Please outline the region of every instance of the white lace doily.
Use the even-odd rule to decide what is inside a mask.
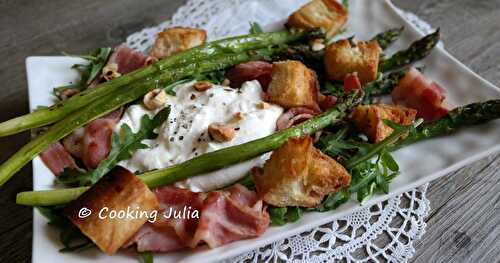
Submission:
[[[414,241],[420,239],[425,231],[426,224],[424,220],[429,212],[430,206],[425,194],[427,186],[422,186],[406,193],[327,224],[236,257],[226,262],[330,262],[338,260],[349,262],[405,262],[414,255],[415,251],[413,245]],[[279,21],[309,0],[187,0],[186,4],[178,9],[171,20],[162,23],[156,27],[146,28],[129,36],[126,41],[129,46],[139,51],[147,51],[153,43],[157,33],[167,27],[176,26],[185,26],[203,28],[207,31],[210,39],[231,35],[244,34],[248,32],[250,22],[258,22],[262,24],[269,24]],[[431,27],[413,14],[401,11],[404,15],[422,31],[426,33],[431,31]]]

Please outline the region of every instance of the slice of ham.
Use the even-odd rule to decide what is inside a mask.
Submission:
[[[172,227],[165,227],[157,226],[151,223],[145,223],[135,235],[125,246],[126,247],[136,243],[137,247],[137,251],[142,252],[148,251],[161,252],[168,252],[178,250],[186,247],[185,243],[183,242]]]
[[[73,156],[77,158],[82,159],[83,155],[83,140],[85,133],[85,127],[84,129],[83,127],[76,130],[71,134],[66,137],[62,140],[62,143],[65,149]]]
[[[53,172],[55,176],[59,175],[63,172],[65,168],[77,169],[77,165],[76,165],[75,161],[68,151],[64,148],[62,144],[57,142],[48,147],[47,149],[40,154],[40,156],[45,165]]]
[[[162,227],[169,227],[173,229],[179,239],[183,241],[185,245],[190,242],[196,230],[198,223],[198,218],[175,218],[175,214],[174,211],[183,211],[185,207],[189,211],[195,211],[193,210],[201,211],[203,208],[203,203],[205,198],[205,194],[192,192],[188,190],[170,186],[166,186],[156,190],[155,193],[160,203],[160,207],[167,215],[171,215],[171,217],[167,219],[163,218],[154,225]]]
[[[359,80],[357,72],[353,72],[355,73],[347,74],[345,77],[343,83],[345,92],[348,93],[352,92],[352,91],[361,89],[362,87],[360,80]]]
[[[318,101],[320,108],[324,111],[325,111],[335,106],[338,99],[336,96],[328,95],[324,95],[320,93],[318,97]]]
[[[101,118],[94,120],[84,127],[78,129],[63,139],[62,143],[67,151],[74,157],[81,159],[87,168],[96,168],[100,161],[101,161],[107,157],[111,148],[111,136],[114,129],[121,116],[123,110],[121,108]]]
[[[292,126],[303,122],[315,116],[318,112],[308,108],[304,107],[294,107],[296,108],[291,108],[282,114],[278,119],[276,123],[277,130],[280,130],[288,128]]]
[[[97,119],[88,124],[85,128],[82,145],[82,160],[86,167],[92,169],[97,167],[99,163],[107,157],[111,148],[111,136],[113,131],[114,125],[117,123],[108,119]]]
[[[263,211],[263,207],[262,200],[257,200],[256,194],[240,185],[236,185],[224,192],[211,192],[205,200],[204,209],[200,218],[197,230],[191,243],[191,247],[194,247],[201,243],[205,243],[211,248],[217,247],[231,242],[248,238],[262,235],[269,225],[270,219],[268,214]]]
[[[391,95],[394,102],[417,110],[417,116],[427,121],[432,121],[441,118],[449,112],[449,109],[443,105],[445,98],[445,90],[436,83],[429,80],[419,71],[415,68],[411,68],[393,91]]]
[[[109,64],[114,63],[118,65],[118,72],[122,74],[128,73],[142,67],[146,64],[147,57],[148,56],[140,52],[134,50],[123,44],[115,48],[107,63]]]
[[[122,109],[114,111],[105,116],[95,120],[85,126],[84,133],[82,140],[81,158],[86,167],[90,169],[96,168],[100,162],[107,157],[111,149],[111,137],[115,126],[119,120],[122,113]]]
[[[225,73],[225,77],[230,80],[230,86],[233,88],[240,88],[244,82],[254,80],[258,80],[262,87],[265,92],[271,80],[272,64],[267,62],[261,61],[251,61],[245,63],[239,64],[235,66]]]
[[[126,245],[137,244],[137,251],[167,252],[189,247],[193,248],[204,243],[213,248],[234,241],[259,236],[268,228],[270,220],[269,216],[255,192],[251,191],[240,185],[235,185],[225,190],[211,192],[207,194],[190,192],[191,191],[170,186],[162,187],[155,190],[156,195],[161,204],[163,215],[158,215],[160,219],[152,223],[146,223]],[[162,216],[169,214],[170,208],[181,212],[185,207],[191,207],[191,211],[198,211],[199,217],[175,218]]]

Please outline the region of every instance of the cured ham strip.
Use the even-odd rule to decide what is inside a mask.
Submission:
[[[204,242],[211,248],[217,247],[231,242],[261,235],[268,227],[270,220],[269,215],[263,211],[262,200],[257,201],[257,195],[240,185],[236,185],[228,189],[229,194],[222,192],[214,192],[210,193],[205,201],[205,205],[197,229],[190,247],[194,247],[200,243]]]
[[[97,119],[86,126],[82,145],[83,146],[82,153],[83,154],[82,159],[84,163],[87,168],[96,168],[100,161],[104,160],[108,155],[111,148],[111,137],[113,130],[115,122],[107,119]]]
[[[62,143],[65,149],[73,156],[82,159],[83,155],[83,139],[85,132],[85,127],[84,129],[83,127],[76,130],[71,134],[66,137],[62,140]]]
[[[45,165],[53,172],[55,176],[59,175],[63,172],[65,168],[69,168],[76,169],[77,166],[73,158],[67,150],[63,147],[61,143],[57,142],[49,146],[45,151],[40,154],[40,156]]]
[[[81,158],[86,167],[92,169],[97,167],[99,163],[107,157],[111,149],[111,138],[115,125],[119,121],[122,111],[121,109],[113,112],[101,118],[94,120],[85,127],[82,141]]]
[[[186,244],[190,242],[196,230],[198,223],[198,218],[176,218],[176,215],[181,215],[181,211],[183,212],[186,207],[186,211],[195,211],[193,210],[201,211],[203,208],[203,204],[205,196],[203,193],[197,193],[171,186],[166,186],[156,190],[155,193],[160,203],[160,207],[169,218],[162,218],[154,225],[161,228],[172,228],[176,234],[176,236]],[[178,212],[177,214],[173,212]]]
[[[134,50],[130,48],[123,44],[117,47],[115,47],[114,51],[110,57],[108,61],[108,65],[113,63],[118,65],[118,72],[121,74],[125,74],[142,67],[146,64],[147,56],[140,52]]]
[[[324,95],[320,93],[318,97],[318,101],[320,108],[324,111],[325,111],[335,106],[338,99],[336,96],[328,95]]]
[[[361,89],[362,87],[360,80],[359,80],[357,72],[353,72],[355,73],[347,74],[345,77],[343,83],[345,92],[348,93],[352,92],[352,91]]]
[[[288,128],[296,124],[298,124],[307,120],[315,116],[317,112],[311,109],[304,107],[294,107],[296,108],[291,108],[284,113],[278,118],[276,126],[278,131],[279,130],[280,130]]]
[[[432,121],[440,118],[447,114],[449,110],[443,105],[445,98],[445,92],[438,84],[427,79],[417,69],[411,68],[392,93],[392,98],[394,102],[417,110],[417,117],[420,117],[427,121]]]
[[[147,223],[142,226],[132,239],[126,246],[132,245],[134,242],[137,246],[137,251],[142,252],[149,251],[162,252],[166,252],[178,250],[186,247],[184,243],[176,233],[173,227],[157,227],[153,224]]]
[[[107,115],[93,121],[86,126],[77,130],[62,140],[63,145],[67,152],[71,153],[71,155],[82,160],[87,168],[96,168],[100,161],[101,161],[107,157],[111,148],[111,137],[114,127],[121,117],[122,109],[114,111]]]
[[[271,81],[271,76],[273,65],[270,63],[262,61],[253,61],[239,64],[230,69],[225,75],[226,78],[230,80],[230,86],[233,88],[240,88],[244,82],[254,80],[258,80],[264,90],[266,90],[268,86]]]
[[[156,189],[155,193],[160,203],[163,213],[155,223],[146,223],[126,245],[137,244],[137,251],[145,251],[166,252],[188,247],[195,247],[201,244],[205,243],[212,248],[234,241],[259,236],[268,228],[270,220],[269,216],[262,205],[262,201],[257,199],[256,193],[240,185],[235,185],[225,190],[211,192],[207,194],[190,192],[191,191],[170,186],[163,187]],[[187,217],[181,217],[179,211],[183,211],[187,207],[191,207],[190,212],[198,211],[198,217],[194,217],[194,213]],[[169,214],[171,210],[178,211],[177,218],[173,212]],[[166,217],[162,215],[171,215]]]

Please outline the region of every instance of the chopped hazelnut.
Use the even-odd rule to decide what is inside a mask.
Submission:
[[[147,66],[151,65],[158,61],[158,59],[152,56],[148,56],[145,60],[144,65]]]
[[[118,65],[115,63],[111,63],[103,67],[102,74],[103,78],[107,81],[108,81],[121,76],[121,75],[118,71]]]
[[[235,116],[233,116],[236,121],[240,121],[244,119],[246,114],[242,112],[238,112],[233,115]]]
[[[206,81],[202,81],[195,83],[193,86],[194,89],[201,92],[201,91],[205,91],[211,88],[212,86],[212,84],[210,82]]]
[[[208,132],[212,138],[216,141],[220,142],[224,142],[232,140],[235,136],[236,131],[234,130],[235,126],[230,124],[218,123],[213,123],[208,126]]]
[[[259,109],[266,109],[270,107],[270,105],[268,103],[264,102],[260,102],[258,103],[257,103],[256,107]]]
[[[311,41],[310,46],[311,44],[311,49],[314,51],[319,51],[324,49],[325,48],[324,39],[319,39],[319,38]]]
[[[146,108],[150,110],[154,110],[160,108],[164,106],[167,98],[166,92],[162,89],[156,89],[152,91],[151,91],[145,95],[143,101]]]
[[[226,78],[225,77],[221,83],[222,86],[230,86],[230,80]]]

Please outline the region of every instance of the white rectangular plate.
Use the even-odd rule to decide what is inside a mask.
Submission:
[[[472,162],[500,150],[500,120],[483,125],[465,129],[451,136],[438,138],[412,145],[396,152],[395,157],[401,166],[402,174],[391,184],[390,194],[377,196],[368,201],[363,207],[367,207],[435,179]],[[334,211],[323,213],[306,213],[299,222],[280,227],[270,227],[262,237],[232,243],[222,247],[210,250],[204,248],[160,255],[156,255],[158,262],[206,262],[225,259],[315,227],[351,213],[356,210],[362,208],[357,202],[351,201]],[[423,61],[426,67],[425,75],[441,84],[448,91],[447,99],[450,104],[456,106],[479,101],[483,101],[500,97],[500,90],[471,71],[447,53],[443,48],[438,47]],[[350,16],[348,24],[349,31],[354,33],[358,39],[369,39],[376,33],[398,26],[404,25],[406,29],[400,40],[390,49],[389,53],[406,47],[413,41],[423,36],[413,26],[400,17],[390,2],[379,0],[351,0],[350,5]],[[50,105],[53,100],[51,93],[52,88],[75,80],[77,73],[69,68],[81,60],[65,57],[29,57],[26,61],[29,88],[30,106],[32,110],[40,105]],[[33,262],[137,262],[135,256],[122,253],[112,257],[107,256],[95,250],[78,253],[59,253],[58,250],[61,246],[58,241],[57,232],[47,225],[46,221],[35,209],[33,232]],[[53,176],[37,157],[33,163],[34,190],[49,189],[53,187]]]

